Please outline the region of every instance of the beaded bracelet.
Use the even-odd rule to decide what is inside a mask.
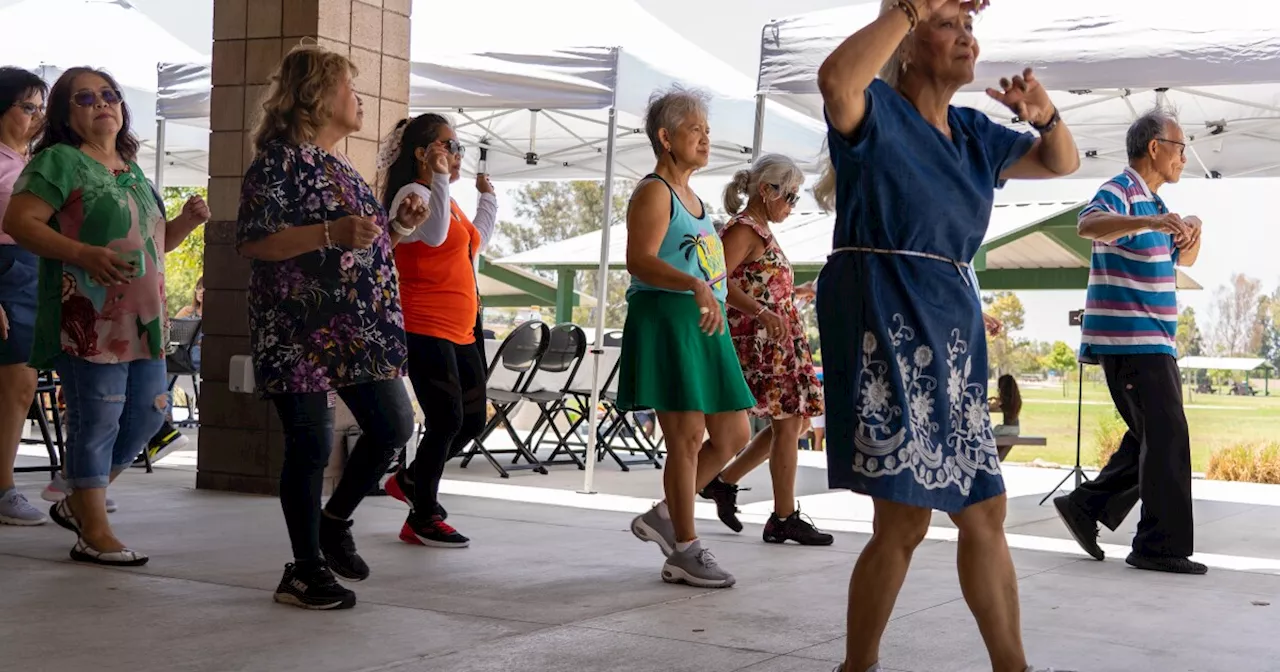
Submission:
[[[918,23],[919,18],[918,11],[914,3],[909,0],[896,0],[893,7],[904,12],[908,19],[910,25],[909,32],[914,30]]]
[[[333,246],[330,234],[330,222],[326,220],[323,224],[323,229],[325,240],[325,248],[332,248]]]

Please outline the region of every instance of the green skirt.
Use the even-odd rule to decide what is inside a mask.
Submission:
[[[727,331],[710,336],[701,332],[699,307],[692,295],[655,291],[637,291],[628,298],[628,312],[624,330],[620,363],[617,406],[624,410],[650,409],[666,412],[699,412],[711,414],[744,410],[753,407],[756,402],[745,381],[735,349]]]

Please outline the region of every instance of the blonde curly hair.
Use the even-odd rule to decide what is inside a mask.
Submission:
[[[344,77],[357,77],[357,68],[347,57],[316,45],[299,45],[291,50],[283,59],[271,79],[270,87],[262,99],[260,115],[252,134],[255,152],[271,141],[282,139],[292,144],[300,145],[314,140],[318,131],[327,123],[332,114],[327,103],[328,94],[340,84]]]

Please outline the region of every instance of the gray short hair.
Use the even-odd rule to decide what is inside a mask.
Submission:
[[[1143,114],[1131,124],[1126,135],[1126,146],[1127,156],[1130,161],[1134,161],[1146,157],[1152,141],[1162,137],[1168,125],[1177,125],[1176,115],[1171,111],[1158,107]]]
[[[656,158],[661,156],[665,149],[659,137],[659,131],[664,129],[671,133],[691,114],[699,114],[706,118],[708,113],[707,106],[711,96],[701,90],[674,85],[668,89],[655,91],[650,97],[645,116],[645,131],[651,143]]]

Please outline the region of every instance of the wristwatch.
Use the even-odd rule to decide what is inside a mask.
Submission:
[[[1032,128],[1042,135],[1054,130],[1061,120],[1060,114],[1055,106],[1052,116],[1044,125],[1039,125],[1029,122]]]

